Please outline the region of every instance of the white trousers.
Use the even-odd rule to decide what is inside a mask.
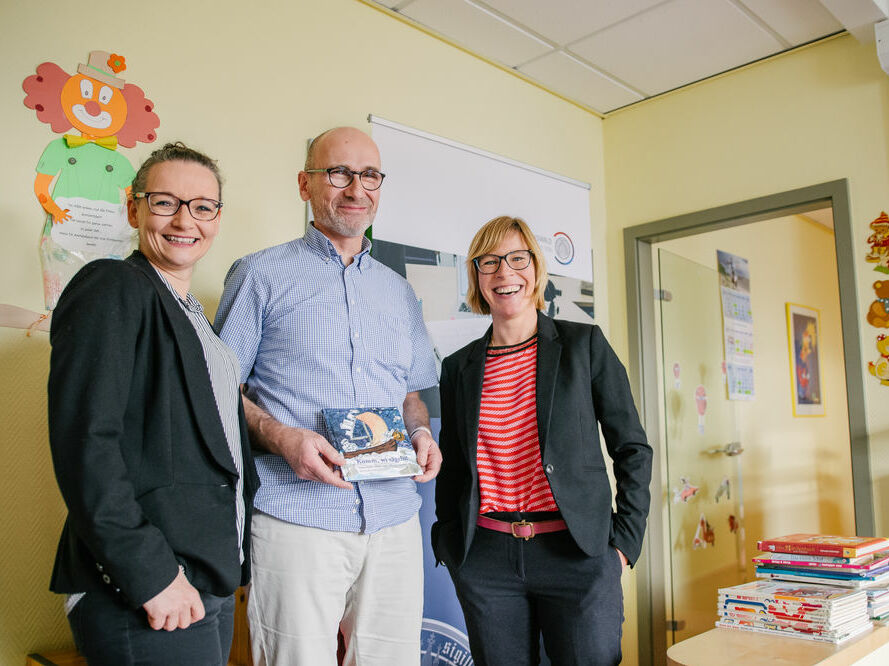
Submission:
[[[331,531],[291,524],[257,511],[252,519],[252,580],[248,603],[252,653],[255,666],[337,666],[337,631],[342,630],[346,644],[345,666],[415,666],[419,663],[423,597],[423,563],[419,519],[416,514],[407,522],[370,534]]]

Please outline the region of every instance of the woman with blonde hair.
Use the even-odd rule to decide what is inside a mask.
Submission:
[[[441,383],[441,445],[444,461],[436,486],[436,522],[431,531],[436,560],[448,567],[465,616],[473,658],[477,666],[538,664],[540,634],[553,665],[619,664],[623,605],[620,578],[623,568],[639,557],[648,510],[652,452],[635,409],[625,371],[598,326],[551,319],[541,312],[547,277],[543,254],[524,220],[505,216],[492,219],[477,232],[468,251],[468,303],[474,312],[492,315],[492,325],[485,335],[443,360]],[[613,499],[597,428],[601,426],[617,485]]]

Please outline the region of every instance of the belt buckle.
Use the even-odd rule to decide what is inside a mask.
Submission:
[[[528,522],[523,519],[523,520],[510,523],[511,529],[511,533],[514,538],[522,538],[527,541],[535,536],[534,522]],[[516,533],[516,529],[517,525],[519,527],[530,526],[530,534],[526,536],[521,535]]]

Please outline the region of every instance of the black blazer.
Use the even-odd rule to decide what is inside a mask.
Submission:
[[[259,483],[252,460],[243,411],[239,405],[244,473],[246,516],[243,567],[238,560],[235,494],[236,471],[217,409],[200,341],[181,307],[144,256],[137,251],[124,261],[100,260],[89,263],[77,273],[65,289],[53,314],[50,339],[52,346],[48,392],[49,436],[56,478],[69,511],[58,548],[50,588],[59,593],[106,591],[121,595],[126,604],[137,608],[172,583],[181,564],[189,581],[199,590],[224,597],[249,579],[249,541],[252,500]]]
[[[652,454],[635,408],[624,368],[608,344],[599,327],[552,319],[538,312],[537,384],[536,388],[537,418],[542,462],[556,503],[575,542],[590,557],[604,553],[609,545],[620,549],[632,564],[640,554],[650,499],[649,488]],[[438,520],[432,527],[432,542],[437,562],[457,567],[465,560],[473,538],[480,503],[476,460],[479,416],[486,349],[491,331],[445,359],[442,365],[440,445],[444,460],[436,482],[436,512]],[[599,441],[597,423],[601,425],[616,480],[616,511],[612,511],[612,496]]]

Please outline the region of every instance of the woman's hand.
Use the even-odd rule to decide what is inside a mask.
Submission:
[[[615,548],[619,556],[622,566],[622,571],[626,569],[628,565],[628,560],[624,554],[619,549]]]
[[[142,605],[148,616],[149,625],[155,630],[163,629],[170,631],[188,628],[191,624],[204,618],[205,612],[199,593],[190,583],[185,576],[181,566],[179,572],[171,584],[154,597]]]

